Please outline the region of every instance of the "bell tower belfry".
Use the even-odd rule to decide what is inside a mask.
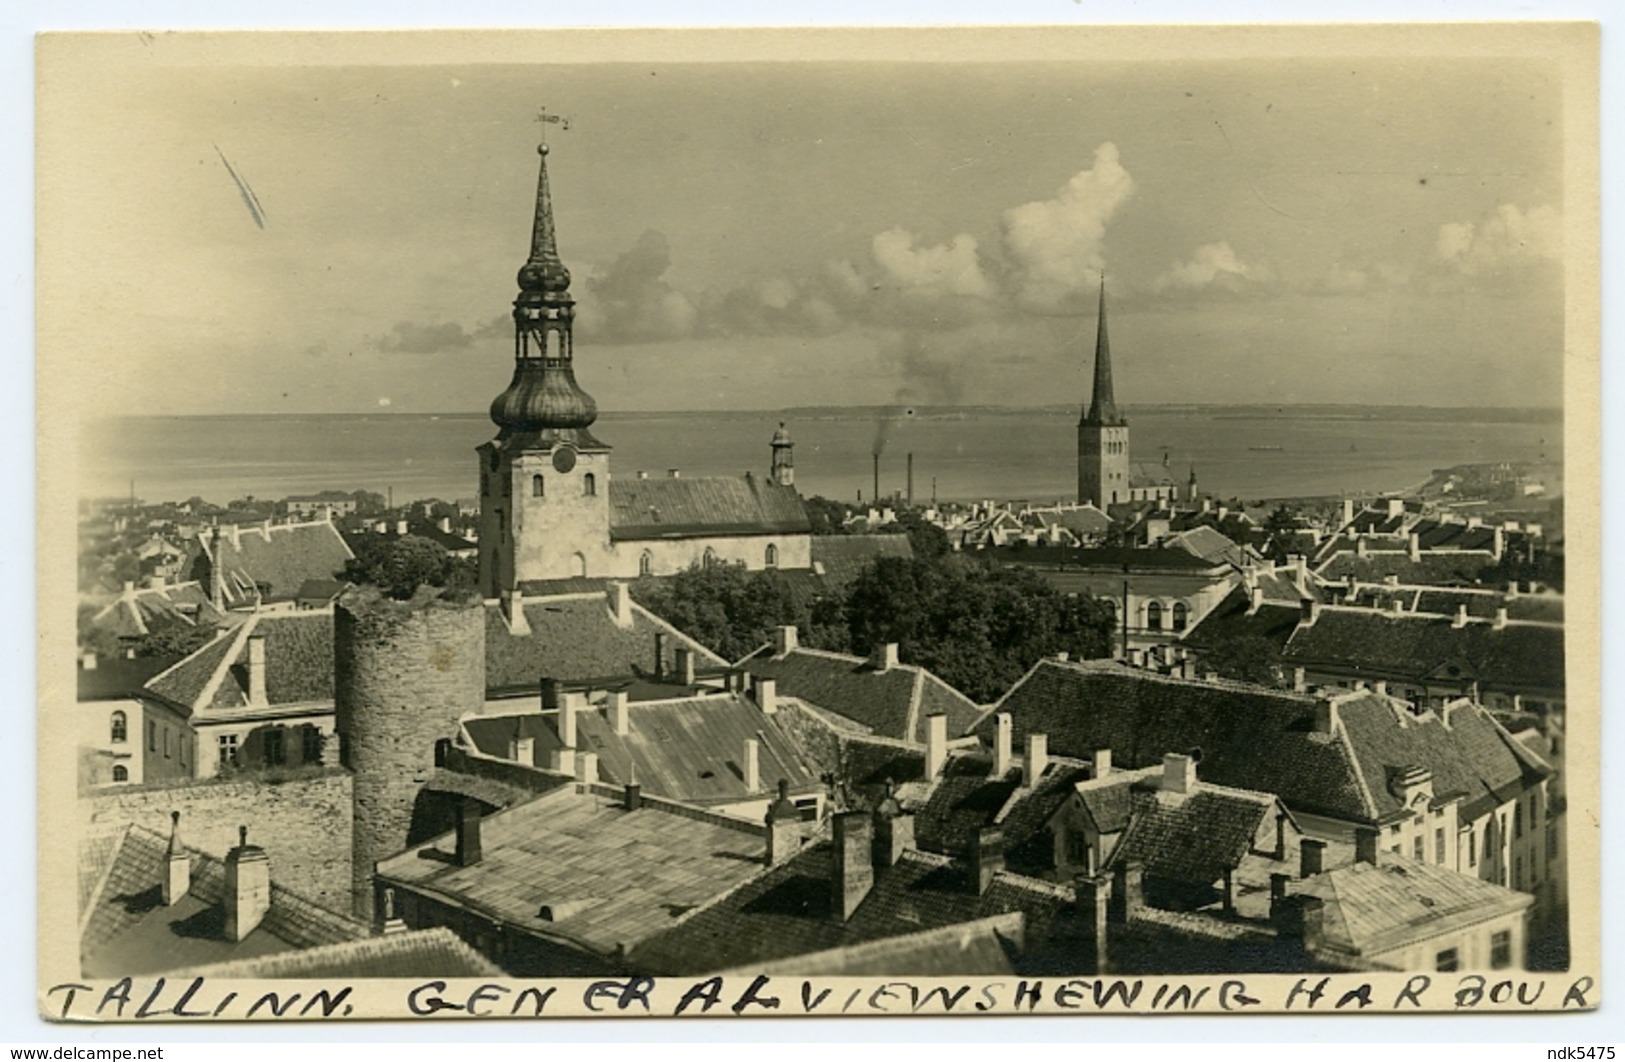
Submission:
[[[1115,403],[1106,316],[1104,279],[1102,275],[1091,402],[1078,423],[1078,502],[1092,504],[1104,510],[1111,504],[1130,501],[1129,430]]]
[[[535,580],[606,574],[610,557],[609,508],[610,448],[589,432],[597,414],[596,402],[576,382],[573,366],[574,301],[569,293],[570,275],[557,250],[547,170],[548,145],[538,145],[540,158],[530,255],[517,274],[519,292],[513,304],[515,366],[510,384],[491,404],[490,416],[499,429],[496,438],[479,447],[481,508],[479,555],[481,591],[490,599]],[[560,118],[543,113],[541,121],[562,124]]]

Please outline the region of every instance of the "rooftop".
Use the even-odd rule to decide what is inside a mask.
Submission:
[[[209,565],[220,564],[227,608],[255,602],[257,584],[267,584],[266,598],[291,598],[308,579],[332,579],[354,556],[336,527],[326,519],[309,522],[278,524],[268,523],[221,529],[217,540],[212,531],[199,533],[202,556],[193,574],[207,586]]]
[[[333,698],[333,616],[328,610],[251,614],[238,626],[226,632],[147,683],[147,690],[192,710],[225,710],[250,707],[251,685],[248,670],[250,637],[264,638],[266,705],[320,704],[331,705]]]
[[[618,541],[686,537],[773,534],[809,534],[810,524],[797,491],[749,474],[743,477],[616,479],[610,483],[610,534]]]

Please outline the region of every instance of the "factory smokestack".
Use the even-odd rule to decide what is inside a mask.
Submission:
[[[908,506],[912,509],[914,502],[914,483],[913,466],[914,456],[912,452],[908,452],[907,459],[906,499]]]
[[[880,496],[879,484],[880,466],[880,453],[876,452],[872,455],[873,471],[873,492],[871,496],[874,500],[874,504],[878,504]]]

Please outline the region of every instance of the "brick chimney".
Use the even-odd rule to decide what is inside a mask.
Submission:
[[[1361,532],[1356,535],[1355,544],[1355,552],[1357,557],[1363,558],[1367,556],[1368,552],[1368,546],[1365,533]]]
[[[995,718],[994,755],[992,776],[997,779],[1002,779],[1009,771],[1013,765],[1013,717],[1007,712],[997,712]]]
[[[403,537],[409,534],[408,520],[402,519],[396,522],[396,535]]]
[[[1091,755],[1091,764],[1090,779],[1096,779],[1104,777],[1110,774],[1112,770],[1112,750],[1108,747],[1094,750]]]
[[[927,727],[925,769],[925,775],[927,780],[937,777],[942,772],[947,756],[947,718],[945,714],[935,713],[926,718]]]
[[[439,530],[443,533],[448,535],[452,533],[452,522],[450,517],[442,516],[438,523]]]
[[[1506,536],[1505,532],[1502,528],[1498,527],[1493,532],[1491,553],[1493,559],[1497,561],[1501,560],[1505,552],[1506,542]]]
[[[994,877],[1004,866],[1003,830],[997,826],[984,826],[973,836],[970,848],[970,867],[971,881],[977,895],[985,895]]]
[[[749,738],[744,741],[743,762],[743,782],[748,793],[755,793],[761,788],[760,769],[760,741],[756,738]]]
[[[639,810],[642,806],[641,797],[641,787],[636,781],[630,781],[624,785],[624,798],[623,802],[625,810],[630,812]]]
[[[1508,610],[1504,605],[1496,609],[1493,625],[1493,629],[1498,630],[1504,629],[1508,623]]]
[[[525,732],[521,718],[515,717],[514,732],[509,741],[509,758],[515,762],[527,766],[534,766],[535,762],[534,749],[534,738]]]
[[[567,749],[576,749],[578,736],[577,715],[579,708],[579,694],[575,691],[561,692],[558,705],[558,731],[563,747]]]
[[[1354,831],[1355,849],[1355,858],[1357,862],[1375,865],[1378,860],[1379,830],[1373,826],[1357,826]]]
[[[629,705],[630,699],[628,690],[613,690],[608,694],[608,714],[610,723],[614,733],[618,736],[628,736],[630,727],[629,716]]]
[[[1468,626],[1468,610],[1465,603],[1458,605],[1452,624],[1453,628],[1460,629]]]
[[[1262,586],[1255,586],[1250,590],[1249,597],[1249,607],[1246,615],[1255,615],[1263,606],[1265,599],[1265,592]]]
[[[239,845],[229,851],[225,860],[224,891],[225,935],[231,942],[241,942],[258,927],[270,907],[270,876],[269,859],[263,848],[248,844],[246,825],[239,828]]]
[[[247,638],[247,671],[249,704],[255,706],[263,706],[269,703],[266,682],[266,659],[265,636],[256,631]]]
[[[598,762],[598,754],[591,752],[581,752],[576,758],[576,778],[579,783],[589,786],[597,783],[599,779]]]
[[[1120,862],[1113,867],[1113,879],[1108,908],[1109,920],[1116,924],[1125,924],[1131,920],[1143,905],[1143,864],[1137,860]]]
[[[1163,759],[1163,770],[1160,789],[1164,792],[1187,795],[1195,791],[1197,779],[1197,771],[1195,759],[1191,755],[1172,753],[1167,753]]]
[[[1354,516],[1354,501],[1350,498],[1344,498],[1341,503],[1341,526],[1346,526],[1353,522]]]
[[[1307,878],[1322,873],[1324,869],[1324,855],[1326,847],[1326,842],[1318,839],[1305,837],[1300,842],[1300,878]]]
[[[524,591],[516,587],[501,591],[501,608],[509,633],[514,636],[524,636],[529,634],[530,630],[524,610]]]
[[[1307,691],[1308,687],[1306,669],[1302,667],[1294,667],[1292,673],[1293,691],[1299,693],[1303,693]]]
[[[1421,558],[1421,552],[1420,537],[1419,533],[1412,532],[1408,535],[1407,544],[1407,551],[1408,559],[1413,562],[1418,562]]]
[[[1338,723],[1338,713],[1335,701],[1329,697],[1318,697],[1315,703],[1314,727],[1313,733],[1324,735],[1331,735],[1335,730]]]
[[[1321,611],[1321,604],[1316,598],[1306,597],[1300,600],[1300,625],[1311,626],[1317,622]]]
[[[869,659],[870,666],[877,671],[887,671],[898,665],[898,643],[884,643],[873,647]]]
[[[905,850],[914,846],[914,815],[906,813],[895,796],[893,784],[888,780],[885,787],[884,796],[877,806],[874,815],[874,860],[877,866],[888,867],[896,865]]]
[[[455,804],[454,861],[457,866],[464,867],[475,865],[482,860],[481,828],[482,808],[478,802],[470,798],[464,798]]]
[[[766,862],[768,866],[777,866],[789,860],[799,851],[801,840],[800,812],[789,798],[789,784],[787,780],[779,779],[777,799],[769,806],[765,819],[767,830]]]
[[[396,905],[394,888],[386,887],[382,890],[381,915],[381,934],[390,935],[407,931],[408,927],[400,917]]]
[[[171,811],[172,824],[166,854],[166,872],[162,887],[162,901],[165,906],[171,906],[188,894],[190,887],[190,856],[181,841],[179,830],[180,811]]]
[[[1047,735],[1043,733],[1029,733],[1026,737],[1022,784],[1029,788],[1035,787],[1047,767],[1049,760],[1047,749]]]
[[[623,582],[611,582],[606,589],[608,605],[616,625],[622,628],[631,628],[633,621],[632,598],[627,584]]]
[[[1387,501],[1387,513],[1389,517],[1399,517],[1404,515],[1405,511],[1404,500],[1401,498],[1389,498]]]
[[[755,699],[758,706],[765,715],[774,715],[777,711],[776,679],[769,677],[757,677],[755,684]]]
[[[774,647],[773,656],[782,657],[798,648],[798,629],[793,625],[779,625],[774,632]]]
[[[873,839],[870,815],[860,811],[850,811],[834,815],[834,864],[831,911],[842,923],[849,921],[858,906],[872,889],[875,877],[872,856]]]
[[[674,660],[674,680],[686,686],[693,686],[695,682],[696,667],[693,650],[687,646],[679,645],[673,650]]]
[[[1104,875],[1079,875],[1074,880],[1075,906],[1074,913],[1087,943],[1086,955],[1092,960],[1092,968],[1080,972],[1099,974],[1105,972],[1108,966],[1108,925],[1112,891],[1112,880]]]

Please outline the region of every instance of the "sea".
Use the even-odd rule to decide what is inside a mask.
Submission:
[[[613,475],[735,475],[768,470],[772,434],[782,420],[793,435],[796,484],[803,494],[853,501],[874,499],[874,453],[878,452],[881,495],[906,494],[912,453],[914,502],[996,499],[1046,503],[1073,498],[1076,490],[1076,409],[888,408],[664,413],[602,413],[592,431],[612,448]],[[330,489],[376,491],[401,504],[424,498],[458,499],[476,495],[476,447],[495,434],[486,415],[387,413],[122,417],[89,424],[81,440],[80,497],[137,497],[152,502],[200,497],[217,504],[244,497],[275,498]],[[1374,494],[1416,487],[1436,469],[1467,463],[1516,462],[1559,471],[1562,457],[1562,419],[1556,410],[1484,410],[1412,408],[1178,406],[1129,409],[1133,460],[1184,484],[1192,466],[1204,493],[1249,500]]]

